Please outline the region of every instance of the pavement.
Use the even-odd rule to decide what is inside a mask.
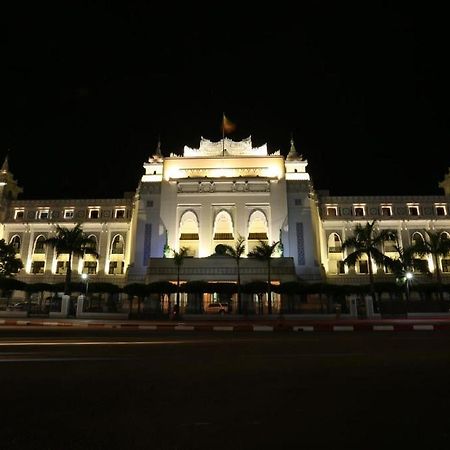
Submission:
[[[8,319],[10,318],[0,319],[0,327],[51,327],[96,328],[158,331],[194,331],[247,332],[348,332],[419,331],[450,331],[450,316],[440,316],[438,317],[422,317],[391,319],[298,319],[291,319],[281,318],[277,319],[237,320],[206,320],[172,321],[138,320],[57,319],[46,318]]]

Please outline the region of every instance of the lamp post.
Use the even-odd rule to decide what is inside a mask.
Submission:
[[[85,296],[87,300],[88,291],[88,287],[89,283],[88,274],[84,273],[82,273],[81,277],[86,284],[85,295]]]
[[[412,273],[408,271],[408,272],[405,273],[406,283],[406,312],[408,315],[408,307],[410,292],[410,281],[411,281],[413,277],[413,273]]]

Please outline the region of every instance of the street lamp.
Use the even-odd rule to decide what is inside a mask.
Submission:
[[[82,273],[81,277],[86,284],[85,295],[85,296],[87,300],[88,291],[88,287],[89,283],[88,274],[84,273]]]
[[[409,297],[410,293],[410,281],[411,281],[413,277],[413,273],[412,273],[408,271],[408,272],[405,273],[406,283],[406,301],[408,306]],[[406,312],[408,312],[407,310]]]

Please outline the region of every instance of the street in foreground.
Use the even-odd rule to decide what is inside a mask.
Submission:
[[[2,393],[1,446],[2,450],[29,449],[63,450],[82,449],[184,449],[319,449],[326,448],[368,449],[401,448],[446,449],[450,447],[449,384],[450,374],[450,334],[441,332],[365,333],[281,334],[249,333],[151,333],[109,330],[5,330],[0,331],[0,384]]]

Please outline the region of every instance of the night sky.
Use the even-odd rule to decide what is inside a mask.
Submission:
[[[125,191],[134,191],[143,172],[142,164],[152,155],[160,135],[163,153],[181,153],[184,145],[198,147],[201,136],[215,141],[221,138],[220,124],[223,110],[238,127],[230,137],[237,140],[251,136],[255,147],[267,143],[269,150],[288,154],[291,132],[298,150],[309,162],[308,168],[315,187],[339,195],[442,195],[438,185],[450,166],[448,35],[444,11],[396,9],[367,2],[365,6],[343,2],[312,2],[314,6],[296,6],[297,10],[268,8],[246,13],[230,3],[220,3],[216,10],[170,4],[156,9],[152,2],[127,2],[115,7],[92,1],[88,5],[75,3],[51,10],[18,8],[5,15],[6,40],[1,41],[1,85],[0,158],[9,153],[10,168],[24,190],[21,199],[121,197]]]

